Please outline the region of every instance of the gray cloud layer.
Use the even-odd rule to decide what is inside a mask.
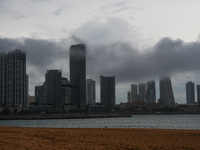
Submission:
[[[138,80],[143,79],[156,77],[164,75],[172,75],[173,73],[177,73],[189,71],[195,71],[200,69],[200,42],[186,43],[181,40],[173,40],[169,38],[163,38],[153,47],[141,52],[127,43],[115,43],[108,45],[92,45],[89,43],[87,43],[87,75],[91,78],[98,79],[100,75],[115,75],[118,83],[125,82],[129,82],[131,83]],[[16,49],[20,49],[27,52],[27,69],[30,76],[30,84],[38,84],[41,77],[41,75],[44,79],[44,74],[47,69],[62,69],[66,73],[67,77],[69,73],[69,48],[71,44],[75,44],[77,40],[80,43],[80,39],[74,37],[70,39],[64,39],[57,42],[48,40],[32,39],[28,38],[20,39],[0,38],[0,51],[7,51]]]
[[[191,71],[195,71],[200,69],[200,59],[199,61],[200,53],[200,43],[196,42],[192,43],[185,43],[180,40],[173,40],[169,38],[164,38],[158,42],[154,47],[148,49],[143,52],[141,52],[126,43],[117,43],[107,46],[98,46],[91,48],[89,53],[88,71],[93,73],[97,75],[100,74],[116,75],[118,81],[124,82],[128,81],[131,82],[146,78],[150,78],[162,76],[167,75],[172,75],[175,73],[186,72]]]

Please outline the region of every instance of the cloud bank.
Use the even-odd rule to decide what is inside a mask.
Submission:
[[[129,82],[131,83],[140,80],[149,78],[153,78],[165,75],[173,75],[174,73],[189,72],[196,71],[200,70],[200,42],[186,43],[181,40],[175,40],[168,38],[163,38],[154,46],[142,52],[127,43],[121,42],[104,45],[95,45],[88,43],[86,44],[87,50],[87,75],[89,78],[98,79],[100,75],[109,75],[107,76],[115,75],[118,83],[125,82]],[[32,84],[37,83],[41,76],[44,78],[44,74],[47,69],[60,69],[64,71],[67,78],[69,74],[69,54],[70,40],[72,44],[80,41],[78,38],[64,39],[57,41],[44,40],[27,38],[21,39],[0,38],[0,47],[1,51],[7,51],[17,49],[21,49],[27,53],[27,72],[30,76],[30,81]]]

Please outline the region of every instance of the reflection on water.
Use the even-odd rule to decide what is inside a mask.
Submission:
[[[200,130],[200,115],[133,115],[132,117],[116,118],[102,118],[80,119],[58,119],[36,120],[0,120],[0,126],[7,126],[26,127],[42,127],[63,128],[148,128],[169,129],[187,129]]]

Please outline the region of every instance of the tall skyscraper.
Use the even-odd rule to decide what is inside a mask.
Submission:
[[[71,103],[77,105],[78,105],[79,109],[81,109],[81,106],[85,106],[86,104],[86,54],[85,45],[83,44],[78,44],[76,45],[72,45],[70,48],[70,82],[73,86],[74,84],[74,88],[71,88]]]
[[[146,100],[147,98],[147,103],[156,102],[156,94],[155,81],[151,80],[153,81],[147,81],[147,93]]]
[[[87,79],[86,90],[87,94],[86,92],[87,101],[87,105],[94,105],[96,100],[96,94],[95,85],[95,81],[91,79]]]
[[[136,84],[131,84],[131,88],[132,98],[132,102],[134,102],[138,100],[137,97],[138,97],[137,86]]]
[[[172,107],[175,106],[175,102],[173,92],[170,78],[166,77],[164,78],[160,78],[159,85],[160,83],[160,103],[164,106]]]
[[[0,67],[1,65],[0,74],[1,88],[0,92],[1,97],[0,102],[1,100],[1,105],[9,106],[13,106],[26,107],[28,104],[28,76],[26,73],[26,53],[20,50],[17,50],[17,49],[13,51],[9,51],[8,54],[2,53],[0,55]]]
[[[6,105],[7,103],[7,54],[2,52],[0,52],[0,105]]]
[[[186,83],[186,98],[187,104],[195,103],[195,96],[194,83],[191,81],[190,81]]]
[[[46,104],[45,97],[45,81],[44,84],[41,86],[35,86],[35,103],[36,101],[39,105],[43,105]]]
[[[45,75],[45,98],[46,104],[51,105],[54,107],[60,107],[62,103],[61,92],[61,79],[62,81],[61,77],[62,71],[60,70],[47,70],[47,73]]]
[[[8,54],[1,52],[0,55],[0,83],[1,81],[0,88],[0,105],[11,106],[15,106],[26,107],[28,104],[28,76],[26,73],[26,53],[20,50],[17,50],[17,49],[13,51],[9,51]]]
[[[146,84],[145,83],[141,83],[137,86],[139,86],[139,96],[141,101],[146,101]]]
[[[105,105],[105,108],[108,109],[113,108],[115,105],[115,97],[116,99],[115,92],[115,76],[110,77],[100,76],[100,90],[101,100],[101,104]]]
[[[199,106],[200,104],[200,85],[197,85],[197,100]]]

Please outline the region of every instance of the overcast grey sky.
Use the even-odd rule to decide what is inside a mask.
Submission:
[[[27,72],[30,78],[30,82],[29,91],[32,96],[34,93],[34,86],[43,84],[46,69],[61,69],[64,76],[69,78],[69,56],[68,54],[70,45],[80,43],[85,43],[87,47],[87,77],[97,80],[97,100],[99,100],[99,75],[116,75],[117,91],[117,103],[126,101],[126,93],[130,88],[130,84],[145,82],[154,78],[157,82],[157,99],[159,94],[158,87],[158,77],[164,75],[171,75],[172,83],[174,89],[175,101],[179,103],[185,103],[185,83],[191,80],[196,84],[200,84],[199,76],[200,72],[200,35],[200,20],[198,16],[200,13],[200,1],[196,0],[175,0],[171,1],[161,0],[72,0],[0,0],[0,51],[6,51],[18,48],[27,52]]]

